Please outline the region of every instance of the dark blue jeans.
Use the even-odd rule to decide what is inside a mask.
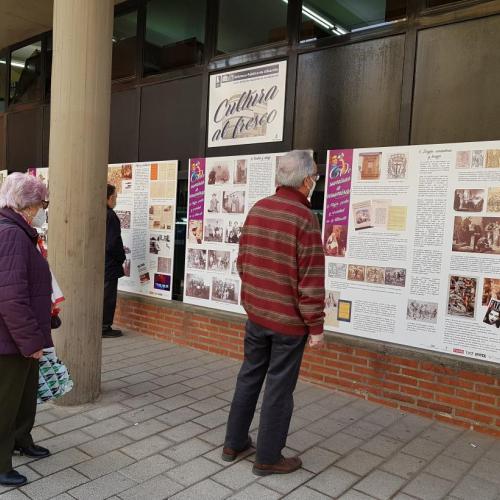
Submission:
[[[244,344],[244,360],[238,377],[227,426],[225,446],[240,451],[246,444],[250,425],[253,418],[257,402],[264,380],[267,374],[265,391],[261,410],[260,423],[256,448],[256,462],[262,464],[273,464],[278,461],[285,446],[294,404],[293,393],[296,385],[307,336],[286,336],[260,326],[247,320]]]

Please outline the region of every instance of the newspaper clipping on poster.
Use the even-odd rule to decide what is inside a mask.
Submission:
[[[274,193],[276,189],[275,176],[277,162],[283,154],[271,154],[190,159],[189,182],[188,225],[187,231],[184,290],[184,302],[191,304],[239,313],[244,313],[240,298],[241,288],[236,263],[241,230],[248,212],[257,201]]]
[[[283,133],[287,64],[285,60],[264,65],[255,66],[217,74],[210,76],[209,112],[208,119],[208,147],[216,147],[257,143],[282,141]]]
[[[328,151],[325,190],[323,237],[326,260],[326,329],[359,336],[500,363],[500,142],[483,142]]]
[[[119,290],[170,300],[172,296],[173,269],[175,237],[177,180],[178,161],[171,161],[119,164],[113,164],[108,166],[108,182],[117,188],[117,203],[115,211],[120,221],[122,236],[126,257],[124,265],[125,276],[119,280]]]

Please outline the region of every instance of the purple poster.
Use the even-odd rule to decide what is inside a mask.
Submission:
[[[326,255],[331,256],[343,257],[346,253],[347,245],[352,169],[353,149],[347,149],[345,150],[334,150],[328,151],[328,156],[326,184],[326,197],[324,217],[324,247]]]
[[[205,192],[205,158],[196,158],[190,160],[189,199],[188,222],[188,235],[189,241],[200,244],[202,243],[203,233],[204,202]]]

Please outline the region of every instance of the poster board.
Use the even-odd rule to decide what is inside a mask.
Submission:
[[[8,170],[0,170],[0,186],[2,185],[8,175]]]
[[[283,153],[252,155],[190,159],[189,176],[188,226],[186,236],[186,246],[184,292],[184,302],[191,304],[239,313],[245,313],[241,303],[241,285],[236,266],[239,239],[244,221],[249,210],[258,200],[274,193],[276,189],[275,179],[276,165]]]
[[[178,161],[165,161],[118,164],[108,165],[108,182],[117,187],[117,203],[115,211],[120,221],[126,258],[124,265],[125,276],[119,279],[118,290],[169,300],[172,298],[173,270],[174,258]]]
[[[27,173],[35,177],[38,177],[49,189],[49,169],[45,167],[46,168],[39,168],[31,167],[27,169]],[[50,208],[49,207],[46,211],[47,218],[45,224],[41,228],[37,228],[38,233],[45,246],[48,247],[48,220]],[[50,192],[49,197],[50,199]]]
[[[284,120],[287,61],[279,61],[271,63],[219,73],[210,76],[208,124],[208,147],[216,147],[258,143],[282,141]]]
[[[326,260],[326,330],[500,363],[500,142],[489,142],[372,148],[327,151],[323,235]]]

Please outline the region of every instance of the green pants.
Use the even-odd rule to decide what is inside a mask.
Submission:
[[[36,412],[39,365],[38,360],[31,358],[26,358],[20,355],[0,355],[0,474],[6,473],[12,469],[12,454],[15,446],[27,447],[33,445],[33,440],[31,436],[31,431],[34,424]]]

